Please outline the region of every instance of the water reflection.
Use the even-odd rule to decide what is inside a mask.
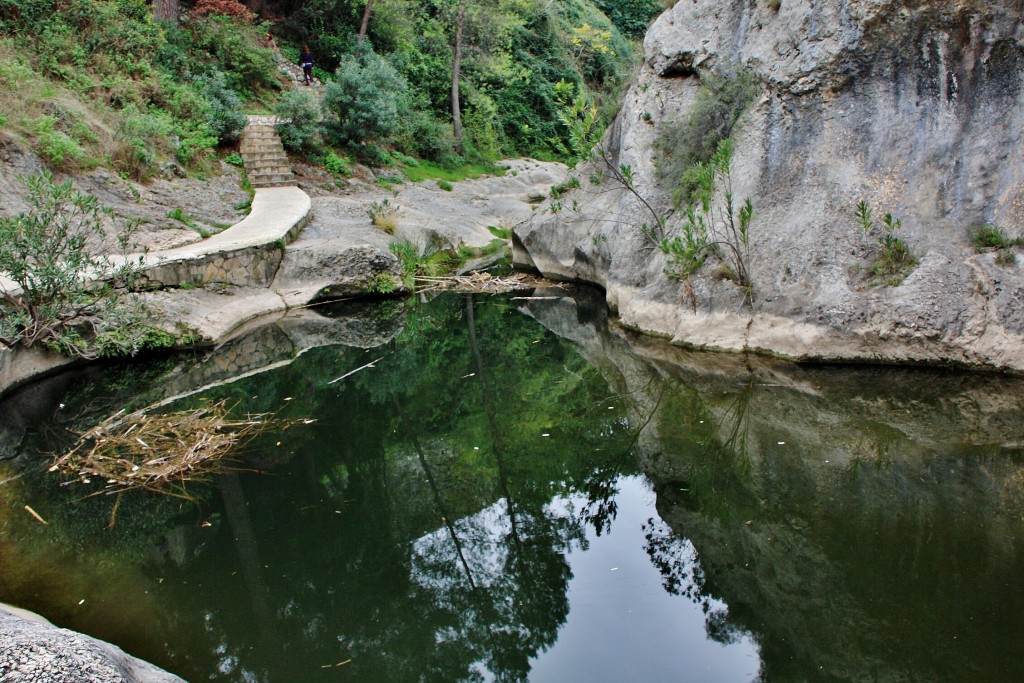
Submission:
[[[1024,545],[1024,383],[1004,378],[919,371],[814,368],[684,351],[607,326],[600,298],[554,290],[523,299],[448,296],[404,310],[397,305],[285,317],[194,359],[173,358],[142,368],[99,368],[50,380],[0,404],[6,430],[0,452],[20,454],[1,488],[0,598],[41,611],[59,623],[105,637],[192,680],[509,680],[1003,680],[1024,679],[1014,651],[1024,632],[1024,598],[1018,586]],[[30,464],[40,450],[59,450],[74,430],[121,408],[222,399],[238,401],[239,409],[316,419],[313,424],[252,443],[239,470],[192,489],[193,503],[127,495],[115,501],[55,485],[54,476]],[[23,513],[28,502],[51,523],[44,528]]]

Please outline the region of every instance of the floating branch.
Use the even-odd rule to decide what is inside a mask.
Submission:
[[[169,485],[181,486],[188,481],[205,479],[214,474],[228,470],[226,459],[254,437],[266,431],[284,429],[304,420],[277,420],[270,414],[249,414],[242,418],[233,418],[226,399],[206,406],[172,413],[148,414],[151,407],[127,414],[120,410],[80,436],[78,442],[70,451],[56,459],[49,471],[58,471],[71,478],[62,485],[78,482],[89,484],[95,478],[105,483],[106,493],[114,493],[134,489],[161,491]]]
[[[535,288],[542,285],[551,286],[551,282],[526,273],[514,273],[508,276],[495,276],[485,272],[476,272],[466,275],[444,276],[415,276],[416,291],[456,291],[466,293],[496,293]]]

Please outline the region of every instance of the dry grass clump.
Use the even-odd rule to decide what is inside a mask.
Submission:
[[[385,199],[380,202],[373,202],[367,212],[374,226],[389,234],[394,234],[398,224],[398,219],[397,214],[400,207],[390,203],[389,199]]]
[[[151,415],[146,412],[149,408],[126,414],[122,410],[81,435],[73,449],[56,459],[50,471],[60,471],[71,478],[65,485],[76,481],[87,484],[95,478],[105,481],[105,491],[112,494],[135,488],[170,493],[167,488],[175,486],[182,488],[185,482],[204,479],[227,469],[226,460],[254,437],[267,430],[287,428],[297,421],[276,420],[269,414],[250,414],[242,418],[232,418],[226,399],[194,409]]]

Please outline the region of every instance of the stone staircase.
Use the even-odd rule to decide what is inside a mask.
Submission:
[[[254,189],[277,187],[297,186],[297,182],[294,178],[293,173],[276,127],[279,120],[273,116],[248,116],[241,143],[241,151],[248,180]]]

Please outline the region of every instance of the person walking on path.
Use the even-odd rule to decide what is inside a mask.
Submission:
[[[313,81],[312,69],[313,65],[313,59],[308,45],[304,45],[299,57],[299,61],[303,71],[303,81],[305,85],[311,85]]]

